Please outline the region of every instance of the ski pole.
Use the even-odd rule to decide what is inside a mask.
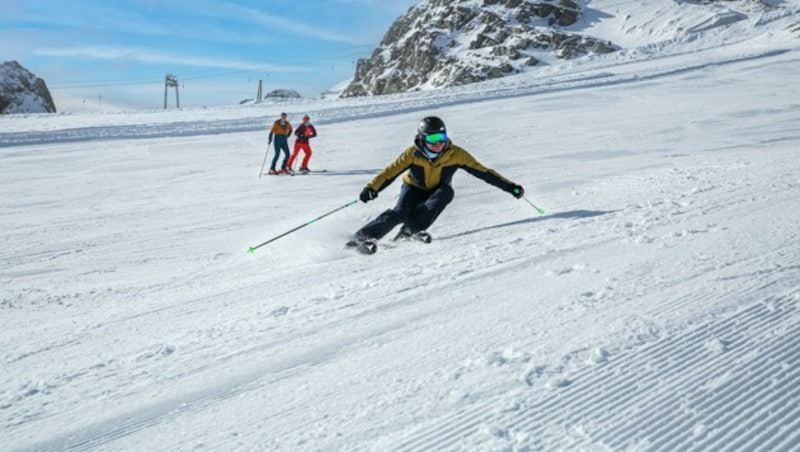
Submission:
[[[271,144],[271,141],[267,146],[264,159],[262,165],[261,170],[259,173],[259,177],[260,179],[263,174],[264,169],[268,154],[269,154],[269,148]]]
[[[533,204],[532,202],[525,197],[523,195],[522,199],[523,199],[535,209],[540,215],[545,213],[546,212],[542,209]]]
[[[311,224],[321,219],[358,202],[360,200],[356,199],[346,204],[336,208],[305,223],[288,231],[283,233],[264,242],[258,245],[249,247],[247,251],[252,254],[257,249],[274,241],[287,235]]]

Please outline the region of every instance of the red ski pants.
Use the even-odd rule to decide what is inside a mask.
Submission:
[[[308,168],[308,163],[312,155],[312,151],[309,143],[302,143],[295,141],[293,151],[288,161],[288,167],[291,168],[293,167],[295,160],[298,156],[300,151],[303,150],[305,153],[301,166],[301,168]]]

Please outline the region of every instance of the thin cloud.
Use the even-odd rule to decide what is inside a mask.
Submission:
[[[353,7],[377,9],[390,13],[397,13],[398,16],[406,12],[411,7],[419,4],[421,0],[392,0],[390,3],[385,0],[328,0],[335,4],[340,4],[344,7]]]
[[[264,13],[256,9],[241,6],[232,4],[226,4],[227,8],[241,12],[235,17],[248,17],[253,21],[267,26],[271,29],[278,29],[286,31],[296,35],[312,37],[328,41],[345,43],[350,44],[364,44],[359,40],[354,38],[352,34],[332,32],[313,25],[308,25],[289,20],[285,17],[276,16]]]
[[[274,42],[269,36],[247,27],[226,27],[218,25],[220,14],[212,9],[179,8],[173,4],[162,5],[158,11],[144,11],[140,9],[125,8],[117,4],[95,5],[82,7],[74,5],[61,6],[57,3],[48,8],[40,4],[34,4],[20,17],[28,23],[53,28],[80,30],[85,36],[95,36],[99,33],[119,35],[164,37],[169,36],[187,39],[219,42],[246,43],[250,44],[257,43],[268,44]],[[231,16],[230,19],[242,19],[237,16]]]
[[[212,58],[196,57],[155,52],[147,49],[128,47],[80,46],[78,47],[54,48],[45,48],[36,50],[35,55],[40,56],[70,58],[81,58],[103,60],[113,60],[136,61],[151,64],[164,64],[221,69],[250,71],[297,72],[309,71],[309,67],[286,65],[265,65],[261,63],[255,63]]]

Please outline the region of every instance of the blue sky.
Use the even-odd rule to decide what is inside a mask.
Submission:
[[[58,104],[78,101],[138,108],[163,108],[164,74],[171,73],[178,77],[181,106],[224,105],[255,97],[259,79],[263,80],[265,92],[280,88],[297,90],[304,97],[317,97],[328,88],[352,76],[357,58],[369,56],[392,23],[420,0],[327,0],[296,2],[283,1],[153,0],[126,1],[72,0],[0,0],[0,61],[15,60],[46,81]],[[174,107],[174,93],[170,90],[170,101]]]

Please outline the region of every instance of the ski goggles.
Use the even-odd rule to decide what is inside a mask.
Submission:
[[[447,136],[446,133],[442,132],[443,133],[438,133],[426,135],[425,137],[425,141],[429,144],[438,144],[443,143],[447,140]]]

